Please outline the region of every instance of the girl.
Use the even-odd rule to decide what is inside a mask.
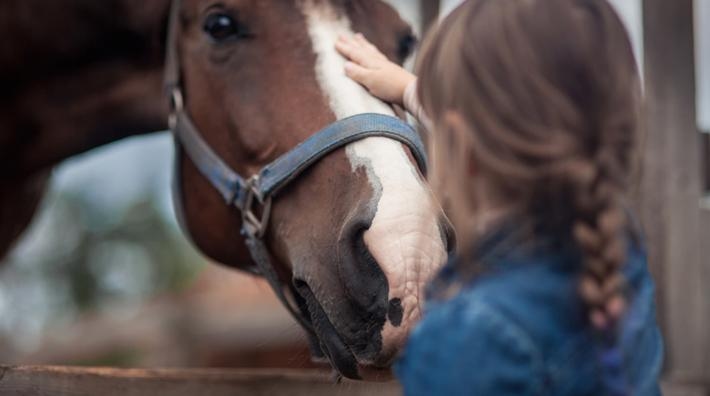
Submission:
[[[419,80],[391,62],[361,36],[340,38],[336,48],[349,59],[345,73],[383,99],[403,105],[430,126],[431,134],[432,182],[458,231],[460,256],[450,262],[432,283],[424,319],[412,335],[396,369],[407,395],[657,395],[662,353],[661,340],[654,315],[653,288],[637,229],[626,209],[625,194],[631,175],[638,132],[640,83],[629,39],[620,19],[605,0],[467,0],[426,40],[418,66]]]

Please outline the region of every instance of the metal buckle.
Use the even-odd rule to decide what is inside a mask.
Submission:
[[[257,185],[259,180],[258,176],[254,176],[247,181],[246,192],[246,196],[242,210],[243,231],[247,236],[260,239],[264,237],[269,223],[272,205],[272,198],[268,197],[265,199],[258,194]],[[260,205],[260,217],[255,213],[256,205]]]
[[[178,87],[174,87],[171,91],[169,104],[170,110],[170,114],[168,119],[169,129],[174,130],[177,125],[177,115],[184,110],[184,103],[183,96],[181,91]]]

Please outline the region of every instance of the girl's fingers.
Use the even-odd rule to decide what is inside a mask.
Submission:
[[[368,41],[366,37],[361,33],[357,33],[354,37],[354,40],[360,45],[370,51],[374,54],[381,58],[385,58],[385,57],[377,47]]]
[[[340,54],[352,61],[358,64],[363,65],[367,63],[369,59],[367,55],[361,49],[342,40],[338,40],[336,43],[336,48]]]
[[[387,61],[387,57],[384,55],[361,34],[357,33],[355,36],[340,36],[336,42],[336,49],[344,56],[350,60],[362,66],[371,68],[380,61]]]
[[[341,42],[345,44],[351,45],[355,45],[356,43],[356,42],[352,37],[345,35],[340,35],[338,38],[338,42]]]
[[[372,45],[362,33],[357,33],[354,35],[354,39],[364,45]]]
[[[356,48],[364,49],[363,45],[357,40],[356,40],[354,36],[348,36],[343,35],[339,36],[337,43],[338,42],[351,47]]]
[[[373,49],[377,50],[365,37],[362,33],[358,33],[354,36],[354,40],[364,47],[368,48],[369,49]]]
[[[345,67],[345,72],[347,76],[359,83],[364,85],[366,79],[369,72],[367,69],[355,63],[351,62],[346,62]]]

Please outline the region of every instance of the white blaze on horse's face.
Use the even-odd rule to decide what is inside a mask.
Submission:
[[[401,347],[412,324],[419,318],[424,286],[446,259],[446,250],[438,224],[440,212],[432,201],[432,194],[422,179],[413,161],[408,157],[402,144],[387,138],[373,137],[349,145],[346,150],[354,172],[359,168],[365,168],[374,192],[372,205],[377,209],[370,227],[364,234],[365,243],[387,277],[390,299],[401,299],[403,313],[402,324],[395,327],[388,319],[382,332],[383,342],[383,351]],[[328,99],[333,112],[338,119],[362,113],[378,113],[394,115],[392,108],[369,94],[364,88],[347,77],[344,73],[345,59],[336,52],[335,45],[338,35],[354,35],[347,16],[334,10],[330,2],[306,0],[302,4],[314,50],[317,56],[316,73],[321,88]]]

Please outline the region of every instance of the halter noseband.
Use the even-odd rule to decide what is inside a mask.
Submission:
[[[255,175],[245,179],[228,166],[210,147],[203,138],[187,113],[182,92],[180,63],[177,39],[180,31],[179,17],[181,0],[173,0],[171,6],[167,45],[165,76],[165,87],[170,99],[171,114],[169,120],[170,129],[193,163],[201,173],[223,197],[227,205],[234,206],[242,213],[242,232],[257,268],[251,271],[264,277],[270,284],[277,296],[297,321],[307,330],[313,332],[312,326],[286,296],[263,239],[269,223],[272,201],[284,187],[291,183],[304,171],[332,152],[353,142],[375,136],[389,138],[400,142],[409,147],[421,170],[426,171],[426,154],[421,138],[413,128],[398,118],[379,114],[361,114],[335,122],[312,136],[265,167]]]

